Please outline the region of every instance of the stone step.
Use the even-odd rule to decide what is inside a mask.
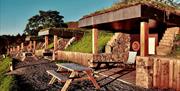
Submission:
[[[175,34],[179,34],[179,31],[165,31],[164,35],[165,34],[170,34],[174,35]]]
[[[165,31],[164,34],[175,34],[177,32],[175,31]]]
[[[173,40],[163,39],[165,40],[160,40],[160,43],[173,43]]]
[[[164,46],[158,46],[156,49],[157,55],[167,55],[171,53],[172,47]]]
[[[174,38],[175,37],[163,37],[162,40],[172,40],[173,42]]]
[[[175,34],[168,34],[166,33],[162,36],[165,37],[175,37]]]
[[[180,29],[180,27],[170,27],[172,28],[167,28],[167,31],[179,31]]]
[[[159,45],[162,46],[168,46],[172,47],[174,45],[172,43],[168,43],[160,42]]]

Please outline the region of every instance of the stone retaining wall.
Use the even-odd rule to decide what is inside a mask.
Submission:
[[[128,53],[130,49],[130,34],[128,34],[117,32],[119,33],[115,33],[115,34],[107,44],[105,49],[106,53],[111,53],[112,55],[112,60],[115,61],[126,61],[128,57]],[[102,59],[104,58],[100,58]],[[105,60],[101,60],[103,61]]]

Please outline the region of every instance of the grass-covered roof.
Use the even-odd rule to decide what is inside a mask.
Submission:
[[[98,10],[88,15],[83,16],[82,19],[93,16],[109,12],[118,10],[119,9],[120,9],[136,5],[140,4],[143,5],[147,5],[145,6],[156,8],[161,10],[170,12],[176,14],[180,16],[180,9],[176,7],[166,4],[161,2],[149,0],[144,0],[146,1],[142,0],[134,0],[136,1],[126,2],[120,2],[114,3],[111,7],[105,8],[101,10]]]

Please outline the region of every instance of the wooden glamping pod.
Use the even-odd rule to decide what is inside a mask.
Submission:
[[[173,41],[166,41],[164,40],[169,38],[174,39],[175,35],[180,33],[180,12],[175,10],[167,10],[163,8],[156,7],[152,4],[153,5],[149,4],[147,5],[145,4],[138,3],[136,4],[128,5],[116,8],[106,9],[102,11],[98,12],[92,13],[83,17],[79,20],[79,27],[82,28],[88,28],[92,29],[92,37],[93,35],[92,42],[92,47],[93,55],[98,54],[97,51],[97,47],[98,31],[99,29],[106,30],[110,30],[117,33],[114,36],[118,35],[119,32],[126,34],[129,34],[130,38],[130,48],[127,50],[137,51],[140,56],[136,59],[136,85],[147,88],[155,87],[156,88],[166,89],[168,88],[175,89],[179,91],[180,86],[179,84],[180,82],[179,77],[180,79],[179,72],[180,74],[179,68],[179,64],[180,60],[178,59],[167,59],[152,57],[148,57],[151,55],[166,55],[171,52],[172,48]],[[112,53],[113,55],[113,47],[111,44],[110,46],[105,49],[108,49],[107,53]],[[92,59],[91,63],[98,60],[93,60],[97,55],[92,57]],[[99,60],[99,62],[103,61],[104,60]],[[116,40],[120,42],[122,41],[120,40]],[[176,67],[179,70],[175,70]],[[113,58],[112,62],[115,59],[111,56]],[[123,52],[119,53],[122,54]]]

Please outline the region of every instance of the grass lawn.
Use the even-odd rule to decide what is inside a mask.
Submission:
[[[72,43],[72,45],[71,45],[65,50],[67,51],[82,52],[87,53],[91,53],[92,51],[92,34],[91,30],[86,30],[90,32],[85,32],[85,34],[82,39],[76,42]],[[103,51],[105,47],[105,46],[109,40],[110,40],[113,35],[113,33],[105,31],[99,31],[98,38],[98,44],[99,52],[103,52]]]
[[[4,74],[9,70],[9,65],[12,60],[12,59],[8,57],[6,58],[1,60],[0,65],[0,91],[12,91],[12,88],[15,86],[15,77],[13,76],[8,76]],[[14,88],[13,90],[14,91]]]

